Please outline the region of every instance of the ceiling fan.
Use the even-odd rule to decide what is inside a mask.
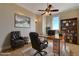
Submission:
[[[44,12],[40,15],[49,14],[47,15],[52,15],[51,12],[58,12],[59,10],[60,9],[55,9],[51,10],[52,6],[50,3],[45,10],[37,10],[40,11]]]

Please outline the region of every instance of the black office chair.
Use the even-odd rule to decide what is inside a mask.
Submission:
[[[45,40],[42,42],[40,41],[38,33],[34,32],[30,32],[29,34],[32,46],[32,48],[36,49],[38,51],[33,55],[36,55],[38,53],[42,56],[47,54],[47,52],[42,50],[45,49],[48,45],[48,44],[47,40]],[[40,52],[44,52],[44,54],[43,54]]]

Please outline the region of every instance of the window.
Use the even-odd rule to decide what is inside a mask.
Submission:
[[[58,16],[54,16],[53,19],[52,23],[53,22],[52,24],[53,26],[53,30],[59,30],[59,17]]]

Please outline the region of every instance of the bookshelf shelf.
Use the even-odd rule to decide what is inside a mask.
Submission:
[[[65,35],[66,42],[77,44],[77,18],[71,18],[69,19],[64,19],[60,21],[61,23],[60,22],[61,28],[61,30]]]

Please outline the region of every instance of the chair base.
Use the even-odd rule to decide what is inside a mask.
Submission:
[[[33,55],[36,56],[37,54],[41,54],[39,55],[44,56],[48,53],[45,51],[38,51]],[[41,53],[44,52],[44,54]]]

